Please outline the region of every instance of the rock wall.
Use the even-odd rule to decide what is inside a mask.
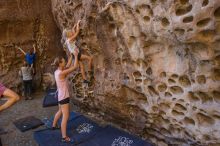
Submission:
[[[94,56],[95,78],[89,88],[82,86],[80,80],[81,76],[79,73],[71,78],[73,91],[77,97],[75,99],[84,110],[92,112],[100,117],[149,140],[159,146],[170,144],[183,145],[220,145],[220,0],[127,0],[113,1],[110,5],[109,9],[105,9],[107,1],[103,0],[52,0],[52,9],[56,23],[61,31],[65,28],[71,28],[78,19],[82,19],[82,28],[80,36],[81,47],[89,54]]]
[[[19,50],[15,49],[15,45],[18,45],[26,51],[33,47],[33,43],[37,43],[37,73],[35,77],[36,83],[38,86],[41,82],[43,73],[50,71],[50,66],[47,65],[51,62],[51,57],[61,50],[60,39],[60,31],[55,24],[51,10],[51,2],[43,0],[1,0],[0,3],[0,81],[9,87],[15,90],[21,89],[21,81],[18,75],[18,71],[22,64],[24,59],[24,56]]]

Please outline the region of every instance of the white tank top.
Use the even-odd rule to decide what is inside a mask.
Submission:
[[[67,41],[65,42],[67,45],[67,47],[70,53],[74,53],[74,52],[77,47],[75,44],[76,41],[65,40]]]
[[[55,78],[57,86],[58,94],[58,101],[60,101],[66,98],[70,97],[68,86],[68,82],[67,78],[64,79],[60,79],[60,74],[62,71],[58,69],[57,69],[54,74],[55,74]]]

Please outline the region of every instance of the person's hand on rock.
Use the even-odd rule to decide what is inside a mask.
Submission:
[[[81,20],[78,20],[77,25],[80,25]]]
[[[106,5],[106,7],[108,7],[114,2],[108,2]]]
[[[102,10],[103,11],[107,10],[113,2],[108,2]]]

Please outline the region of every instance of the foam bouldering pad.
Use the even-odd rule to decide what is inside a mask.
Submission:
[[[22,132],[28,131],[28,130],[36,128],[44,124],[41,120],[33,116],[27,116],[29,117],[22,118],[17,120],[13,122],[16,127]]]
[[[48,89],[44,97],[43,103],[43,107],[47,107],[56,106],[58,105],[57,90],[58,89]]]
[[[75,140],[76,144],[82,143],[89,140],[90,139],[94,136],[99,132],[103,130],[104,128],[98,125],[98,124],[91,120],[83,116],[81,116],[77,118],[71,122],[72,123],[68,125],[68,129],[73,130],[72,132],[73,132],[71,136],[71,138]]]
[[[146,141],[145,141],[138,137],[130,134],[124,131],[118,129],[111,126],[106,126],[105,129],[98,133],[91,139],[83,143],[79,144],[79,146],[153,146],[152,144]]]
[[[37,142],[39,146],[72,146],[71,144],[63,143],[61,141],[61,137],[62,139],[61,133],[59,129],[55,130],[46,129],[42,129],[42,130],[35,131],[34,134],[34,138],[36,142]]]
[[[47,128],[51,128],[52,126],[53,121],[54,117],[50,117],[52,118],[44,118],[42,121],[46,127]],[[68,124],[70,123],[73,122],[71,121],[78,117],[82,115],[81,114],[76,112],[70,112],[70,113],[67,126],[72,124]],[[62,118],[58,120],[58,125],[61,126],[61,120]]]
[[[82,115],[77,113],[71,112],[67,127],[67,135],[75,142],[72,144],[61,143],[61,133],[60,129],[54,130],[48,129],[39,130],[34,132],[34,138],[39,145],[42,146],[71,146],[75,145],[80,146],[153,146],[152,144],[138,137],[121,130],[109,125],[104,127],[99,126],[98,124],[86,117]],[[52,118],[47,122],[52,124]],[[60,124],[61,121],[57,122]]]
[[[68,136],[73,140],[75,145],[81,143],[85,142],[92,138],[94,136],[100,131],[104,129],[91,120],[86,117],[82,115],[77,114],[72,112],[70,117],[73,117],[68,120],[67,131]],[[39,130],[35,132],[34,133],[34,138],[39,145],[42,146],[65,146],[69,144],[63,144],[61,141],[61,134],[60,130],[42,129],[44,130]]]

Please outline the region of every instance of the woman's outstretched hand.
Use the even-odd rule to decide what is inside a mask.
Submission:
[[[108,2],[102,10],[102,12],[107,10],[113,2]]]
[[[78,35],[80,27],[80,24],[81,20],[78,20],[76,27],[76,29],[77,35]]]
[[[82,20],[78,20],[77,25],[79,25],[81,21]]]
[[[108,2],[106,5],[107,9],[113,2]]]

